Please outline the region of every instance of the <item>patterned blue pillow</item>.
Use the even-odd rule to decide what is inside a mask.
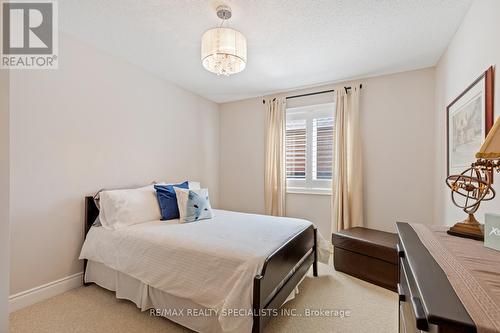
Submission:
[[[177,197],[174,188],[175,187],[186,189],[190,188],[189,187],[189,183],[190,182],[186,181],[180,184],[170,185],[156,185],[154,186],[156,193],[162,216],[162,220],[168,220],[175,219],[179,218],[179,211],[177,203]]]
[[[213,213],[211,207],[207,189],[202,189],[196,190],[176,188],[175,190],[177,195],[178,204],[180,213],[180,218],[181,222],[192,222],[205,219],[209,219],[213,217]]]

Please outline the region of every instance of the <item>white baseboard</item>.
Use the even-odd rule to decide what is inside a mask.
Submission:
[[[13,312],[28,306],[58,295],[75,288],[80,287],[83,283],[83,272],[81,272],[34,288],[9,296],[9,313]]]

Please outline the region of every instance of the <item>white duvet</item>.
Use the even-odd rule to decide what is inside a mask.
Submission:
[[[232,316],[222,315],[232,309],[252,309],[253,277],[259,273],[266,258],[287,240],[312,224],[308,221],[299,219],[283,218],[218,210],[214,210],[215,218],[208,220],[180,224],[177,220],[148,222],[110,231],[101,227],[92,227],[87,235],[79,259],[87,259],[101,263],[111,268],[131,276],[153,287],[175,296],[185,298],[209,308],[217,310],[221,314],[218,319],[224,332],[251,332],[252,316]],[[318,232],[319,260],[325,262],[329,259],[328,244]]]

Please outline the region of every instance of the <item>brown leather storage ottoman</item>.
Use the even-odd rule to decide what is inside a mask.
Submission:
[[[397,291],[398,276],[398,254],[396,246],[398,241],[396,234],[360,227],[357,227],[337,232],[332,235],[332,240],[334,247],[334,265],[336,270],[353,276],[380,286],[393,291]]]

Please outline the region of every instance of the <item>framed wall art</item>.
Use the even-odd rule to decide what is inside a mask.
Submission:
[[[470,166],[475,160],[475,155],[479,150],[488,132],[493,125],[494,119],[494,107],[493,103],[494,95],[494,68],[492,66],[478,78],[447,106],[446,112],[447,116],[446,124],[447,128],[447,175],[459,174]]]

